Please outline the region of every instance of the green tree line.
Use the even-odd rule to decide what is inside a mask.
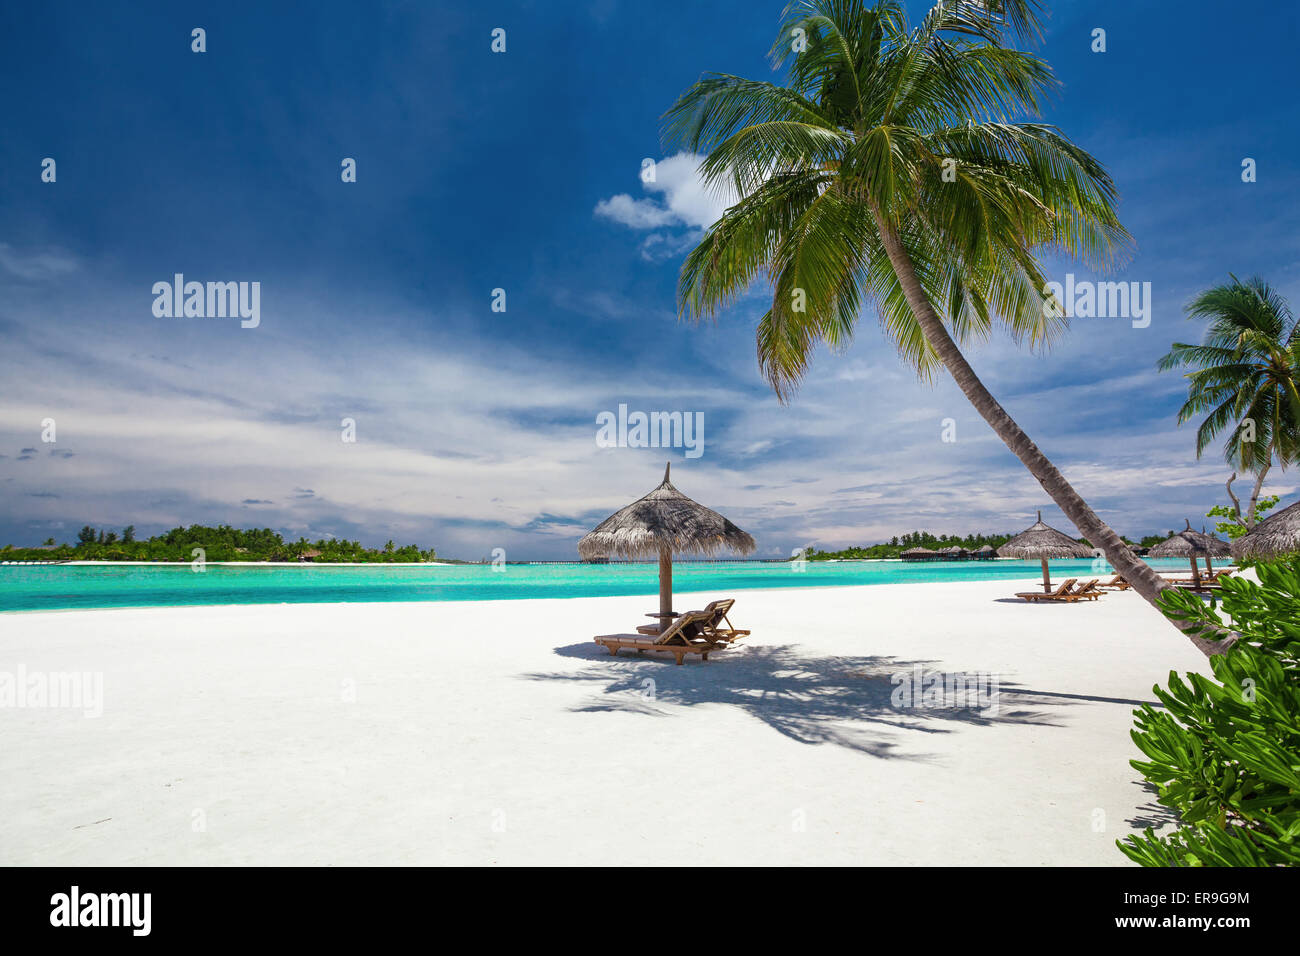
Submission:
[[[824,551],[810,546],[803,556],[808,560],[840,560],[897,558],[905,551],[913,548],[922,547],[937,551],[944,548],[961,547],[971,552],[987,544],[996,549],[1013,537],[1013,533],[956,535],[948,534],[936,535],[926,531],[915,531],[901,536],[894,536],[889,542],[865,546],[851,547],[835,551]],[[1136,542],[1131,541],[1126,537],[1120,536],[1125,543],[1147,549],[1173,535],[1171,531],[1166,534],[1149,535]],[[1080,543],[1087,544],[1086,540],[1079,538]]]
[[[823,551],[810,546],[805,553],[806,560],[831,560],[897,558],[903,551],[922,546],[934,550],[955,546],[973,550],[988,544],[996,548],[1010,539],[1013,535],[1009,533],[1000,534],[936,535],[926,531],[916,531],[900,536],[894,536],[889,542],[863,547],[851,547],[836,551]]]
[[[75,543],[56,544],[51,537],[40,548],[17,548],[7,544],[0,552],[0,560],[83,560],[189,562],[194,560],[194,548],[201,548],[206,561],[301,562],[410,563],[432,561],[437,557],[434,549],[421,550],[415,543],[399,548],[390,539],[382,549],[363,547],[359,541],[323,538],[314,542],[301,537],[296,541],[287,541],[274,529],[237,529],[228,525],[176,527],[162,534],[138,541],[133,525],[119,532],[86,525],[79,531]]]

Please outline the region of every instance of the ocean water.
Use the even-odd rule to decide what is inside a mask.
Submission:
[[[649,608],[658,598],[657,564],[598,564],[507,565],[500,571],[486,565],[414,566],[226,566],[209,564],[203,573],[172,565],[0,565],[0,611],[239,604],[485,600],[646,595]],[[734,562],[677,564],[674,569],[674,592],[705,591],[721,596],[746,589],[812,587],[948,581],[975,581],[1032,577],[1042,574],[1038,561],[990,561],[906,563],[895,561],[861,562],[807,562],[800,573],[789,563]],[[1096,577],[1112,573],[1105,560],[1052,561],[1052,580]],[[1181,558],[1149,561],[1160,570],[1189,571],[1189,564]]]

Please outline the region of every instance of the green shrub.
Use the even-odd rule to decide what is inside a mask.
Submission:
[[[1258,565],[1259,584],[1235,577],[1222,579],[1222,610],[1229,616],[1227,622],[1195,595],[1171,589],[1162,599],[1163,611],[1172,618],[1228,627],[1242,635],[1236,647],[1210,660],[1214,680],[1193,672],[1182,679],[1171,671],[1167,688],[1153,688],[1164,709],[1145,705],[1135,712],[1134,742],[1148,759],[1131,762],[1156,789],[1159,802],[1178,814],[1178,828],[1161,837],[1150,830],[1117,843],[1126,855],[1145,866],[1267,866],[1300,864],[1300,560]]]

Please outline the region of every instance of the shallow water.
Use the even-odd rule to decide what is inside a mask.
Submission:
[[[461,565],[400,567],[377,565],[354,567],[298,565],[228,566],[209,564],[204,572],[194,572],[189,565],[142,566],[0,565],[0,611],[236,604],[436,601],[658,595],[657,564],[568,564],[508,565],[499,570],[487,565]],[[851,562],[807,562],[799,572],[788,562],[679,563],[674,568],[674,590],[726,593],[747,589],[988,580],[1034,577],[1042,572],[1038,561],[989,561],[905,563],[897,561]],[[1096,577],[1113,573],[1105,560],[1052,561],[1052,579]],[[1148,561],[1161,570],[1189,571],[1188,563],[1180,558]]]

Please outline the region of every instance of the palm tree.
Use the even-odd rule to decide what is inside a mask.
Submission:
[[[1243,282],[1233,275],[1230,282],[1202,291],[1187,308],[1188,317],[1212,320],[1201,345],[1174,343],[1169,353],[1159,360],[1159,369],[1188,368],[1189,396],[1177,414],[1180,425],[1201,414],[1208,413],[1197,429],[1197,457],[1225,430],[1229,430],[1224,451],[1226,461],[1235,469],[1226,486],[1239,523],[1248,531],[1257,523],[1257,506],[1263,482],[1275,458],[1283,469],[1300,455],[1300,393],[1296,390],[1300,371],[1300,325],[1294,321],[1286,300],[1258,276]],[[1231,488],[1239,470],[1254,474],[1256,478],[1246,512]]]
[[[771,54],[775,68],[787,67],[786,85],[706,73],[663,117],[666,145],[707,155],[699,169],[708,186],[740,197],[685,258],[678,283],[681,315],[697,322],[732,304],[762,273],[773,286],[772,303],[757,329],[760,367],[780,398],[787,401],[819,343],[843,347],[851,338],[862,306],[870,300],[903,357],[923,379],[946,367],[968,399],[1084,536],[1153,605],[1168,585],[1103,522],[983,385],[958,345],[985,337],[995,324],[1031,346],[1045,344],[1067,323],[1041,292],[1047,285],[1036,256],[1045,251],[1077,257],[1097,269],[1109,268],[1127,249],[1130,238],[1116,217],[1114,184],[1099,162],[1050,125],[1017,120],[1037,113],[1057,84],[1046,62],[1006,43],[1038,37],[1038,0],[941,0],[913,27],[899,0],[800,0],[789,7]],[[1188,631],[1207,655],[1223,647]]]

